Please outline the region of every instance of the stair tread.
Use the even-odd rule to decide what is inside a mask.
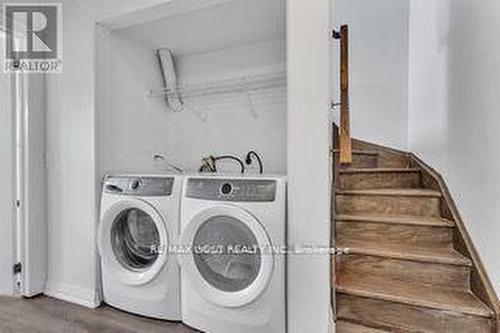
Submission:
[[[412,188],[391,188],[385,189],[367,189],[345,190],[337,190],[336,193],[338,195],[354,195],[377,196],[375,195],[384,196],[403,196],[426,197],[442,197],[441,193],[438,191],[426,189]]]
[[[397,259],[418,261],[422,262],[436,263],[465,266],[472,266],[472,261],[455,250],[451,248],[420,248],[407,246],[403,245],[383,244],[359,241],[350,241],[344,244],[342,243],[337,244],[337,247],[345,249],[347,253],[360,254]]]
[[[415,168],[349,168],[347,169],[343,169],[338,171],[342,174],[346,174],[367,173],[418,173],[422,170]]]
[[[356,324],[349,322],[341,320],[338,320],[336,324],[336,332],[341,333],[389,333],[389,331],[382,330]]]
[[[368,214],[341,214],[336,216],[335,219],[337,221],[348,222],[365,222],[376,223],[399,224],[410,225],[425,226],[448,227],[454,227],[455,225],[453,222],[447,219],[438,217],[430,216],[399,215],[375,214]]]
[[[341,293],[362,297],[377,299],[417,306],[458,313],[486,317],[491,317],[493,314],[491,310],[471,292],[467,290],[460,290],[437,288],[423,285],[404,283],[395,281],[376,279],[371,279],[363,276],[358,279],[350,277],[350,279],[344,281],[339,277],[337,281],[337,291]]]

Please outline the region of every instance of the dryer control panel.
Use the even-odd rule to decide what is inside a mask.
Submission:
[[[276,181],[263,179],[229,179],[207,178],[192,178],[187,180],[186,197],[191,198],[218,201],[243,202],[274,202],[276,195]]]
[[[144,197],[153,196],[171,196],[174,182],[174,177],[139,177],[113,176],[109,176],[105,179],[103,192],[110,194],[136,196],[140,196]]]

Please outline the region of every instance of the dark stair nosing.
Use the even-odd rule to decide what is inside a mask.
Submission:
[[[335,221],[341,222],[364,223],[374,223],[389,224],[413,226],[442,227],[452,228],[455,227],[454,222],[445,218],[428,216],[410,215],[402,215],[372,214],[366,213],[364,214],[361,213],[357,214],[340,214],[335,216]]]
[[[340,250],[344,254],[356,254],[377,257],[426,263],[437,264],[472,267],[472,261],[455,250],[451,248],[449,249],[435,249],[424,251],[422,249],[398,246],[385,247],[367,243],[356,242],[351,244],[339,244],[335,247]]]
[[[351,154],[352,153],[354,155],[359,155],[374,156],[378,156],[381,154],[378,152],[374,151],[356,150],[352,150]],[[340,150],[336,149],[333,149],[332,152],[336,154],[340,153]]]
[[[431,290],[430,286],[416,286],[418,285],[409,286],[407,282],[403,285],[398,285],[397,281],[388,286],[380,286],[372,281],[365,285],[361,283],[343,283],[337,284],[337,292],[344,294],[366,298],[375,299],[407,305],[451,312],[457,314],[479,316],[479,317],[492,318],[494,314],[479,298],[470,291],[463,291],[436,289]],[[439,295],[444,298],[448,298],[448,302],[436,296]],[[429,294],[434,296],[428,298]],[[468,300],[463,301],[464,297]],[[454,303],[457,300],[461,301]],[[410,290],[414,292],[407,292]]]
[[[336,195],[344,195],[377,196],[395,196],[418,197],[430,197],[441,198],[442,196],[441,192],[433,190],[425,189],[398,188],[397,188],[391,188],[387,189],[372,189],[340,190],[336,190]]]
[[[339,170],[340,175],[341,174],[359,174],[380,173],[420,173],[421,171],[420,169],[414,168],[350,168],[348,169],[343,169]]]
[[[348,332],[367,333],[391,333],[385,328],[379,328],[368,326],[358,321],[351,320],[347,319],[336,319],[336,332],[343,333],[347,329]]]

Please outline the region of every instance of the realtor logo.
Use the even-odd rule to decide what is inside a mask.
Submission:
[[[7,35],[6,42],[6,62],[4,68],[5,72],[42,73],[60,73],[62,69],[62,4],[5,4],[4,9]]]

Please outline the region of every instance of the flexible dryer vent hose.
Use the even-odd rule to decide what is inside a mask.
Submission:
[[[178,92],[177,77],[175,69],[175,64],[174,59],[172,53],[169,49],[163,48],[159,48],[157,52],[164,82],[165,94],[165,99],[169,107],[175,112],[180,112],[184,110],[182,101]]]

